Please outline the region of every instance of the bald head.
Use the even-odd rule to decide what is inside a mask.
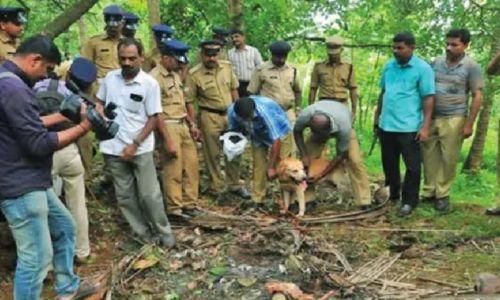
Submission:
[[[315,133],[329,133],[331,128],[330,119],[328,116],[322,113],[316,113],[311,116],[310,121],[310,126],[311,130]]]

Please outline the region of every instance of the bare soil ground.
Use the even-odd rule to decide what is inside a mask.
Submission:
[[[482,272],[500,273],[500,218],[483,216],[484,207],[457,204],[449,215],[438,215],[429,204],[422,203],[412,217],[403,220],[396,216],[397,206],[390,202],[367,214],[355,213],[346,198],[340,202],[341,194],[327,190],[320,191],[316,207],[309,210],[305,219],[299,220],[292,214],[280,215],[275,201],[277,194],[275,188],[266,210],[245,209],[244,201],[230,198],[226,206],[218,206],[209,198],[202,198],[197,209],[185,215],[169,216],[178,241],[174,249],[166,250],[154,245],[141,245],[130,236],[128,228],[112,200],[89,200],[93,257],[89,263],[75,268],[81,277],[103,280],[112,299],[271,299],[271,292],[275,291],[274,299],[329,299],[339,298],[360,299],[402,299],[460,295],[472,292],[475,275]],[[2,248],[0,254],[0,299],[11,299],[14,249]],[[51,274],[44,287],[44,299],[53,299]],[[102,194],[99,199],[113,199]]]

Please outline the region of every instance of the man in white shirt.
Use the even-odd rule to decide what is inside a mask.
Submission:
[[[229,50],[228,55],[229,59],[233,66],[234,71],[239,81],[238,93],[240,98],[242,97],[249,96],[247,89],[253,72],[262,65],[263,61],[260,53],[258,49],[252,46],[246,45],[244,32],[235,28],[232,32],[232,42],[235,47]]]
[[[117,105],[115,122],[120,126],[118,133],[114,138],[100,143],[100,150],[103,154],[108,168],[112,176],[118,205],[124,216],[134,232],[144,242],[149,243],[158,240],[165,247],[174,247],[175,241],[165,211],[161,192],[153,159],[154,139],[152,132],[155,126],[157,115],[162,112],[160,87],[155,79],[140,69],[143,55],[143,48],[139,41],[129,38],[125,38],[118,43],[118,57],[121,68],[108,73],[104,79],[96,97],[101,101],[100,109],[112,102]]]

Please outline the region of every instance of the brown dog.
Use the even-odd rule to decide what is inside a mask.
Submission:
[[[306,181],[307,177],[302,161],[296,158],[288,157],[289,158],[282,159],[279,164],[277,170],[278,177],[283,195],[284,205],[284,211],[287,211],[293,196],[296,196],[299,206],[299,213],[296,215],[300,217],[305,214],[305,191],[307,187]]]

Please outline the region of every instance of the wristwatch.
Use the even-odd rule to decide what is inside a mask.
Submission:
[[[138,148],[141,144],[141,143],[138,139],[134,138],[133,140],[133,144],[137,146]]]

